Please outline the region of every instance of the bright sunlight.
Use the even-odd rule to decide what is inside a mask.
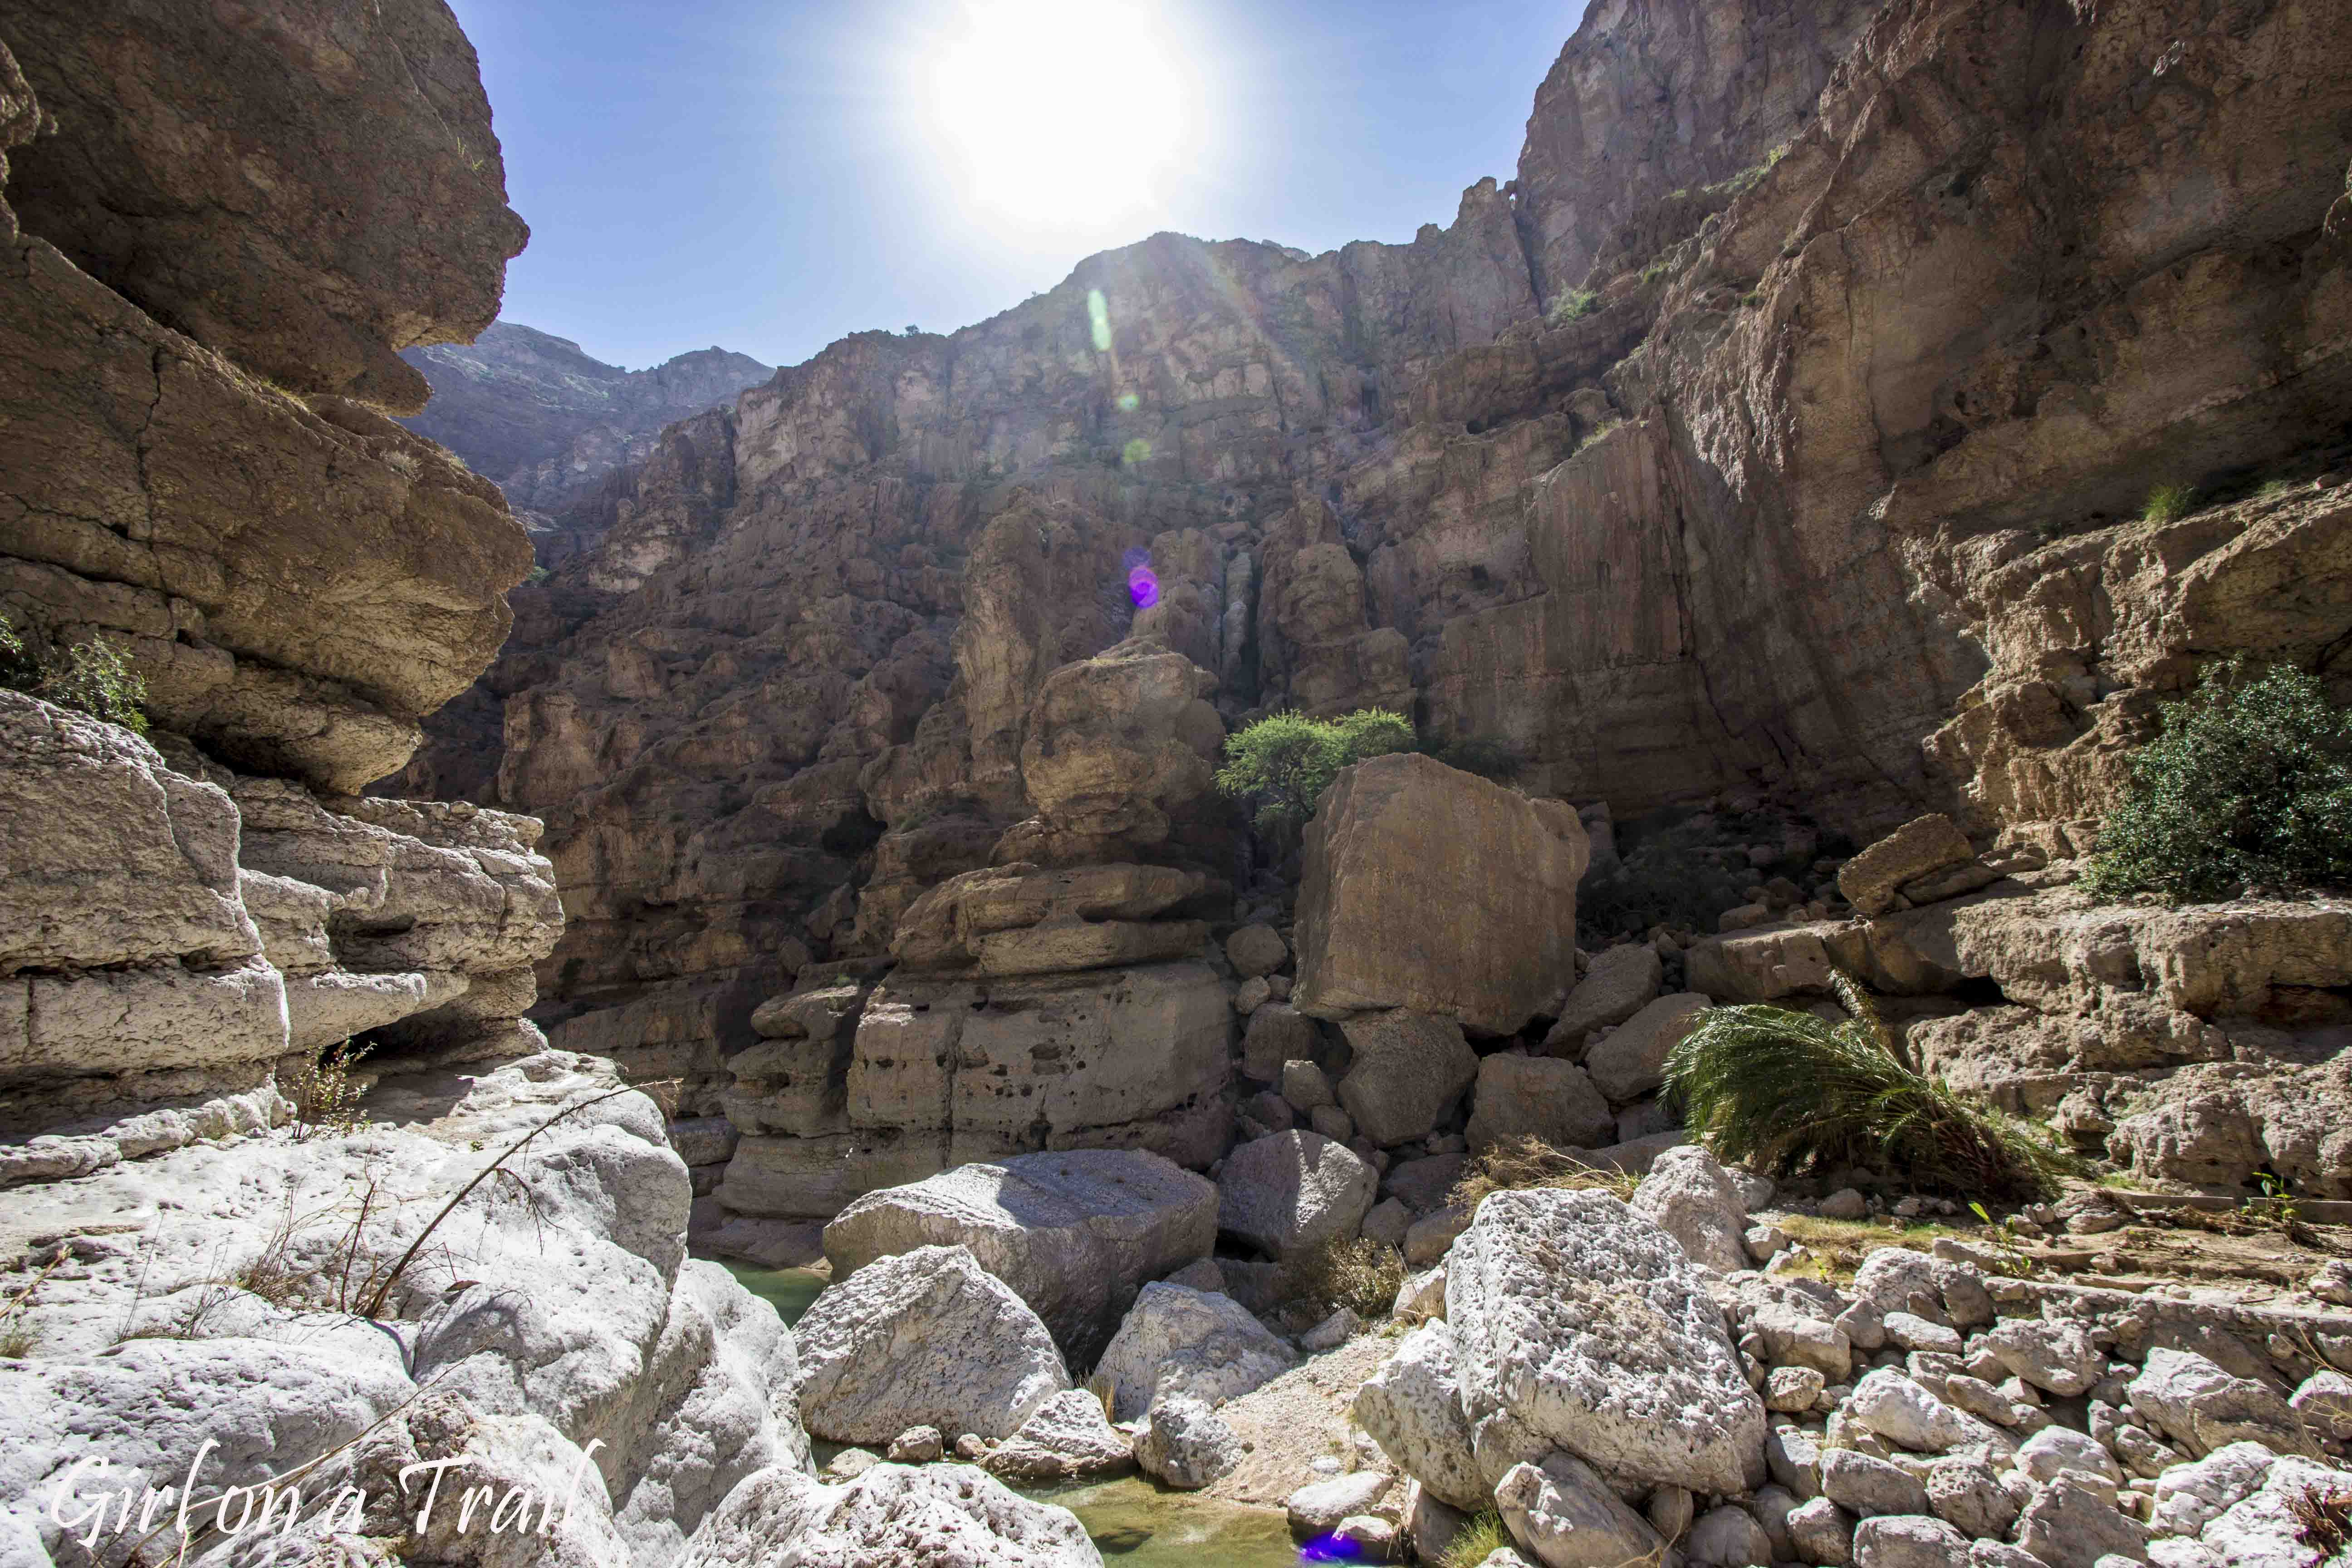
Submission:
[[[925,67],[923,89],[940,143],[956,163],[960,183],[976,205],[997,216],[1047,226],[1150,210],[1187,154],[1200,120],[1197,70],[1152,6],[1138,0],[968,0],[935,43]]]

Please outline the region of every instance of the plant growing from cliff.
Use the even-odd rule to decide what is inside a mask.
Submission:
[[[310,1061],[294,1076],[292,1086],[294,1141],[302,1142],[316,1135],[341,1136],[367,1124],[368,1115],[359,1105],[366,1086],[354,1081],[352,1069],[371,1049],[346,1040],[314,1052]]]
[[[1776,1173],[1822,1173],[1852,1165],[1887,1167],[1919,1185],[2009,1199],[2044,1196],[2076,1162],[2012,1119],[1966,1100],[1906,1066],[1864,987],[1841,972],[1832,972],[1832,985],[1850,1017],[1833,1024],[1814,1015],[1760,1004],[1710,1008],[1667,1059],[1664,1091],[1690,1128],[1724,1159],[1751,1162]]]
[[[1599,307],[1598,294],[1593,289],[1572,289],[1557,296],[1549,307],[1547,319],[1550,324],[1558,325],[1580,320],[1593,313]]]
[[[2084,886],[2100,898],[2150,891],[2174,901],[2219,900],[2255,890],[2282,892],[2352,883],[2352,713],[2331,702],[2320,679],[2285,665],[2253,673],[2242,658],[2209,670],[2194,693],[2164,711],[2162,733],[2134,757],[2126,797],[2107,815]]]
[[[0,616],[0,685],[129,729],[143,736],[149,726],[142,707],[148,697],[146,686],[119,646],[100,637],[68,647],[63,667],[47,663]]]
[[[2186,514],[2195,500],[2195,489],[2184,483],[2165,483],[2158,486],[2149,491],[2145,500],[2141,516],[2143,521],[2158,524],[2168,523]]]
[[[1369,708],[1332,720],[1317,720],[1291,711],[1276,712],[1245,727],[1226,741],[1224,764],[1214,776],[1221,793],[1250,805],[1260,830],[1271,832],[1302,824],[1312,816],[1321,795],[1343,768],[1370,757],[1412,749],[1417,742],[1413,726],[1402,714]]]

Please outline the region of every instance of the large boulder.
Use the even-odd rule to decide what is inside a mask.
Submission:
[[[2260,1381],[2234,1376],[2208,1358],[2189,1351],[2159,1347],[2148,1351],[2141,1372],[2129,1384],[2129,1403],[2141,1419],[2200,1458],[2231,1444],[2252,1440],[2280,1453],[2306,1454],[2315,1451],[2310,1436],[2287,1400]]]
[[[881,1446],[917,1425],[989,1437],[1010,1437],[1051,1395],[1070,1386],[1066,1368],[1043,1321],[1010,1288],[985,1271],[969,1250],[961,1247],[926,1247],[877,1261],[822,1292],[795,1328],[801,1351],[803,1416],[811,1432],[835,1442]]]
[[[1328,1016],[1386,1007],[1444,1015],[1495,1034],[1516,1033],[1547,1004],[1573,967],[1576,887],[1589,858],[1589,844],[1573,809],[1557,801],[1536,801],[1419,754],[1401,753],[1370,759],[1342,772],[1323,798],[1307,830],[1296,935],[1298,976],[1293,1002],[1305,1013]]]
[[[1402,1011],[1391,1011],[1348,1020],[1340,1026],[1353,1053],[1351,1065],[1338,1087],[1339,1100],[1360,1131],[1376,1144],[1386,1146],[1425,1136],[1479,1073],[1479,1059],[1465,1040],[1461,1026],[1451,1019]]]
[[[1615,1117],[1582,1067],[1568,1060],[1505,1051],[1480,1058],[1466,1136],[1472,1150],[1480,1150],[1529,1137],[1560,1149],[1591,1148],[1615,1142]]]
[[[1676,1484],[1696,1492],[1740,1493],[1764,1479],[1765,1415],[1700,1273],[1673,1237],[1605,1193],[1549,1190],[1497,1193],[1487,1197],[1449,1255],[1446,1299],[1465,1415],[1474,1426],[1503,1416],[1541,1443],[1578,1455],[1622,1487]]]
[[[1144,1151],[1091,1150],[1023,1155],[999,1163],[966,1165],[916,1183],[866,1194],[824,1227],[824,1246],[836,1279],[847,1279],[875,1259],[927,1246],[965,1246],[989,1272],[1013,1288],[1043,1319],[1072,1364],[1087,1365],[1099,1354],[1143,1284],[1211,1253],[1217,1230],[1218,1191],[1208,1180]]]
[[[1849,859],[1838,872],[1838,890],[1865,916],[1880,915],[1895,907],[1901,887],[1948,867],[1970,860],[1975,855],[1968,838],[1948,816],[1935,814],[1916,818],[1891,835],[1874,842]]]
[[[1019,757],[1023,787],[1038,814],[1036,830],[1026,838],[1056,862],[1106,858],[1108,846],[1151,846],[1170,837],[1171,815],[1208,794],[1224,737],[1223,723],[1206,696],[1216,689],[1216,678],[1163,644],[1133,637],[1095,657],[1062,666],[1046,676],[1032,702]]]
[[[1427,1322],[1405,1338],[1378,1373],[1360,1385],[1352,1404],[1353,1417],[1401,1471],[1418,1479],[1431,1494],[1454,1508],[1474,1513],[1486,1508],[1492,1495],[1477,1468],[1469,1423],[1463,1415],[1449,1326],[1441,1320]]]
[[[1229,1154],[1218,1181],[1218,1227],[1276,1255],[1292,1252],[1328,1241],[1344,1241],[1355,1237],[1374,1199],[1377,1178],[1372,1167],[1347,1147],[1318,1133],[1294,1130],[1240,1145]]]
[[[1152,1406],[1136,1449],[1139,1468],[1171,1489],[1194,1491],[1207,1487],[1239,1466],[1247,1454],[1241,1439],[1208,1404],[1188,1395],[1172,1394]]]
[[[1658,1155],[1631,1200],[1631,1209],[1657,1224],[1678,1242],[1693,1261],[1727,1275],[1750,1268],[1744,1242],[1748,1214],[1738,1182],[1704,1146],[1691,1144],[1674,1147]]]
[[[1183,1395],[1215,1405],[1260,1386],[1297,1364],[1298,1354],[1237,1302],[1223,1295],[1162,1281],[1147,1285],[1093,1371],[1090,1384],[1109,1394],[1113,1419],[1136,1420],[1166,1397]]]
[[[1076,1517],[1065,1509],[1023,1498],[987,1474],[971,1466],[878,1464],[838,1488],[782,1466],[761,1469],[738,1483],[677,1562],[679,1568],[828,1568],[840,1564],[936,1563],[955,1568],[1101,1568],[1102,1558]]]
[[[8,194],[25,226],[159,321],[299,393],[343,395],[412,415],[425,405],[425,383],[396,353],[412,345],[470,340],[497,315],[505,262],[523,247],[529,229],[506,205],[501,157],[472,47],[448,8],[428,0],[320,6],[270,0],[245,7],[235,23],[168,3],[110,8],[41,0],[10,8],[7,38],[52,121],[50,132],[15,156]]]

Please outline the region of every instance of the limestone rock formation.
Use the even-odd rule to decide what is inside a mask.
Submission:
[[[8,195],[25,226],[152,318],[301,396],[343,395],[399,413],[415,413],[425,401],[425,380],[396,356],[404,347],[474,337],[495,317],[505,262],[522,248],[529,230],[505,205],[503,169],[473,50],[447,7],[416,0],[390,5],[265,3],[228,25],[205,13],[155,2],[111,10],[58,2],[13,6],[6,38],[56,128],[15,156]]]
[[[1146,1284],[1210,1255],[1217,1228],[1217,1191],[1210,1182],[1148,1152],[1099,1150],[1024,1155],[996,1163],[964,1165],[920,1182],[870,1193],[850,1205],[824,1228],[824,1245],[835,1279],[846,1279],[875,1259],[928,1246],[965,1246],[986,1270],[1011,1287],[1041,1316],[1073,1365],[1092,1365]]]
[[[1102,1356],[1090,1382],[1107,1394],[1113,1418],[1124,1421],[1143,1417],[1165,1399],[1182,1396],[1213,1406],[1256,1388],[1296,1364],[1297,1354],[1239,1304],[1223,1295],[1162,1281],[1146,1286]]]
[[[1391,1007],[1452,1017],[1491,1033],[1510,1034],[1524,1026],[1571,970],[1575,888],[1589,861],[1589,843],[1575,813],[1556,802],[1532,801],[1422,755],[1394,754],[1356,764],[1336,779],[1308,829],[1299,902],[1297,1007],[1318,1016]]]
[[[874,1465],[842,1488],[828,1487],[794,1469],[776,1466],[747,1477],[730,1492],[707,1530],[678,1560],[682,1568],[819,1568],[823,1564],[926,1561],[982,1568],[1101,1568],[1102,1558],[1075,1517],[1063,1508],[1027,1500],[972,1466]]]

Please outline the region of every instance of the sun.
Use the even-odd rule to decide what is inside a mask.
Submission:
[[[1197,126],[1198,85],[1178,40],[1154,8],[1139,0],[966,0],[931,46],[920,85],[937,137],[969,202],[999,218],[1055,227],[1150,211],[1159,203],[1190,152]]]

